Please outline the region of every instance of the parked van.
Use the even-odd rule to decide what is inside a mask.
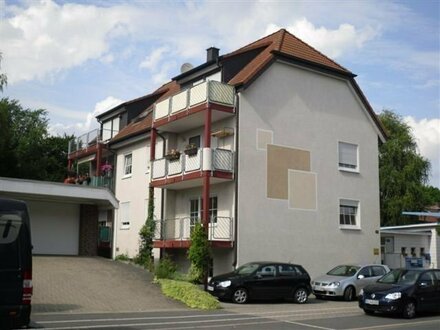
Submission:
[[[31,301],[33,289],[32,282],[32,251],[30,222],[26,203],[21,201],[4,199],[0,199],[0,328],[27,326],[30,320],[31,306]]]

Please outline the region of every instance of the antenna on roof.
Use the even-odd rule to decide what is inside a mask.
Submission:
[[[180,69],[181,73],[184,73],[192,69],[193,67],[193,65],[189,63],[184,63],[181,67]]]

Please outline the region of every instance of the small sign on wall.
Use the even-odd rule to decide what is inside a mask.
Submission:
[[[374,248],[373,251],[374,256],[375,255],[379,255],[379,248]]]

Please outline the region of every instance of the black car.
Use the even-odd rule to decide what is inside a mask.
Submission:
[[[361,292],[359,296],[359,307],[363,309],[367,314],[371,314],[375,312],[396,313],[400,314],[406,318],[413,318],[417,312],[424,311],[440,312],[440,269],[396,269],[383,276],[374,284],[366,286]]]
[[[252,262],[243,265],[232,272],[214,277],[208,282],[208,292],[222,300],[230,300],[241,305],[251,299],[270,299],[291,298],[297,303],[301,304],[307,302],[309,294],[311,293],[310,276],[302,266],[293,264],[274,262]]]
[[[30,320],[32,290],[32,251],[30,227],[30,222],[26,204],[21,201],[0,199],[0,329],[5,329],[13,327],[27,326]]]

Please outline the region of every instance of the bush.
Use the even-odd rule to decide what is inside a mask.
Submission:
[[[167,279],[160,279],[156,281],[160,284],[160,286],[164,295],[171,298],[182,302],[188,306],[188,307],[200,309],[220,309],[220,304],[217,299],[212,296],[208,293],[200,289],[195,285],[187,282],[171,280]]]
[[[130,259],[127,254],[119,254],[121,255],[117,255],[115,258],[115,260],[120,261],[130,261]]]
[[[211,251],[206,231],[200,223],[197,223],[194,228],[191,234],[191,245],[188,251],[188,257],[191,262],[191,269],[190,276],[195,282],[202,283],[205,278],[206,278],[211,257]]]
[[[174,276],[177,270],[177,265],[170,259],[168,258],[164,258],[160,260],[158,265],[157,266],[154,271],[155,276],[159,279],[172,279]]]

